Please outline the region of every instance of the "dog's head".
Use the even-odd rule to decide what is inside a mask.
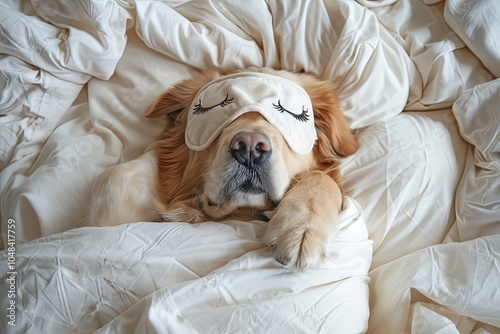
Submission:
[[[159,163],[157,192],[164,208],[166,220],[196,221],[205,216],[215,219],[220,219],[240,208],[269,209],[281,200],[294,178],[307,171],[322,170],[331,175],[339,184],[340,178],[336,165],[339,158],[352,154],[357,148],[357,143],[339,109],[333,84],[328,81],[322,81],[310,75],[264,69],[248,69],[243,72],[232,73],[224,76],[216,72],[203,72],[174,86],[160,97],[145,115],[151,117],[166,115],[169,121],[164,138],[156,144],[155,150]],[[199,215],[192,212],[200,211]]]

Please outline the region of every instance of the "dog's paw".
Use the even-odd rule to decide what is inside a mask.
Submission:
[[[273,217],[269,222],[263,240],[276,260],[286,266],[293,266],[299,269],[318,266],[324,259],[328,255],[327,252],[330,241],[335,235],[338,215],[333,213],[326,219],[321,218],[314,212],[298,204],[287,203],[281,202],[281,206]]]
[[[340,190],[334,181],[326,175],[317,173],[311,173],[312,175],[301,179],[285,196],[278,205],[269,222],[262,241],[268,246],[271,253],[277,261],[286,266],[292,266],[298,269],[317,266],[326,258],[330,242],[336,234],[338,227],[338,215],[341,208],[341,195]]]

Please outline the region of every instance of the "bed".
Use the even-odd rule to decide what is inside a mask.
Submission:
[[[493,0],[326,0],[268,1],[120,0],[33,0],[0,2],[0,170],[0,213],[3,250],[0,254],[0,329],[11,333],[196,333],[500,333],[500,40],[500,2]],[[141,222],[106,228],[88,227],[83,225],[94,179],[107,167],[137,158],[161,135],[165,120],[143,118],[144,112],[164,90],[199,71],[216,70],[223,72],[253,66],[305,71],[337,83],[341,107],[361,148],[341,163],[346,200],[340,218],[341,230],[329,248],[329,257],[319,267],[297,272],[272,260],[260,239],[267,225],[262,221],[207,222],[199,224]]]

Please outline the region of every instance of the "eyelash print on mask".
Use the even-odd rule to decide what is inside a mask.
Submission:
[[[229,99],[227,94],[226,97],[223,102],[221,102],[212,106],[207,107],[203,107],[201,104],[201,100],[196,104],[195,105],[193,109],[193,114],[196,115],[202,114],[207,112],[216,107],[224,107],[232,102],[233,102],[234,98]]]
[[[300,114],[296,114],[288,110],[281,105],[280,101],[279,99],[277,104],[274,104],[273,102],[273,107],[277,110],[281,112],[286,112],[291,115],[297,120],[301,121],[302,122],[306,122],[310,119],[309,118],[308,110],[304,110],[304,105],[302,108],[302,113]]]

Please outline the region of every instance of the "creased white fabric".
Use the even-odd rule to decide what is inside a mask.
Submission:
[[[5,1],[0,4],[0,214],[3,241],[7,241],[7,220],[14,219],[16,226],[20,304],[19,322],[39,332],[106,330],[132,328],[153,330],[169,324],[174,328],[210,328],[206,318],[219,319],[234,330],[241,319],[247,328],[262,332],[280,326],[298,332],[331,332],[408,333],[448,332],[473,333],[498,332],[498,265],[498,81],[493,81],[496,67],[487,60],[495,59],[496,23],[491,17],[498,6],[490,1],[465,2],[457,0],[307,1],[131,1]],[[164,119],[145,119],[142,114],[165,89],[200,70],[232,70],[249,66],[266,66],[314,73],[339,85],[340,105],[361,143],[359,151],[342,164],[345,192],[360,203],[374,251],[369,275],[374,279],[367,291],[366,258],[359,262],[355,248],[366,242],[352,244],[352,260],[343,267],[330,267],[294,276],[279,269],[256,238],[264,229],[263,222],[189,225],[138,224],[107,229],[70,230],[77,225],[88,204],[92,182],[105,167],[136,158],[162,133]],[[0,271],[5,272],[5,251],[0,254]],[[3,282],[0,303],[6,304]],[[369,310],[371,314],[368,329],[365,322]],[[177,268],[176,275],[169,275],[169,268]],[[347,247],[348,243],[337,240],[338,246]],[[80,321],[81,326],[64,325]]]
[[[409,316],[411,299],[416,297],[412,290],[416,290],[422,295],[452,311],[457,314],[474,319],[474,326],[478,320],[496,327],[500,327],[500,308],[498,292],[500,288],[500,282],[498,278],[500,274],[500,235],[496,235],[459,243],[452,243],[433,246],[398,259],[388,264],[372,270],[369,275],[374,280],[370,283],[371,303],[370,332],[379,333],[401,333],[405,331],[406,325],[406,320]],[[449,320],[442,316],[424,317],[410,326],[418,327],[430,326],[431,321],[449,324]]]
[[[198,68],[225,70],[255,66],[278,67],[296,71],[305,70],[334,80],[339,86],[342,107],[353,128],[366,126],[381,118],[397,114],[403,109],[407,101],[410,81],[415,78],[413,65],[404,51],[380,24],[371,12],[352,1],[343,0],[334,2],[301,2],[297,5],[285,4],[281,1],[253,2],[250,9],[244,5],[238,10],[232,2],[202,2],[194,6],[188,2],[171,8],[168,3],[153,1],[137,1],[138,33],[148,46],[182,62],[190,64]]]
[[[416,72],[408,72],[416,77],[410,77],[411,82],[406,110],[423,110],[449,108],[460,95],[462,90],[492,79],[491,73],[483,67],[481,63],[465,45],[459,36],[448,26],[443,17],[444,3],[428,6],[423,1],[401,0],[390,6],[378,6],[373,8],[373,12],[381,23],[404,49],[415,66]],[[368,3],[380,3],[380,1],[364,1]]]
[[[456,101],[453,107],[453,111],[458,123],[460,131],[465,140],[472,145],[468,151],[466,168],[464,176],[457,191],[457,224],[452,236],[453,240],[458,241],[470,240],[486,235],[500,234],[500,116],[499,112],[500,100],[500,78],[463,92],[462,96]]]
[[[110,322],[101,332],[181,332],[189,330],[208,333],[237,331],[242,328],[267,329],[273,331],[300,328],[324,334],[335,330],[346,332],[365,332],[368,319],[368,271],[371,263],[372,243],[368,236],[361,208],[352,198],[345,198],[345,210],[339,215],[340,231],[331,246],[329,258],[318,269],[295,272],[285,268],[269,256],[266,246],[259,239],[265,231],[266,222],[237,222],[192,224],[182,223],[140,223],[107,228],[82,228],[58,234],[18,247],[16,257],[19,284],[16,332],[23,332],[32,327],[51,332],[91,332]],[[0,278],[7,277],[7,266],[1,266]],[[6,297],[8,285],[1,284],[0,294]],[[3,251],[0,261],[5,264],[7,254]],[[8,299],[3,297],[1,306],[4,310]],[[34,295],[38,286],[44,286],[43,291]]]
[[[73,1],[53,0],[49,1],[33,0],[31,3],[36,14],[32,16],[27,15],[6,4],[1,4],[0,18],[1,22],[2,38],[0,45],[0,53],[13,56],[37,67],[61,79],[72,82],[82,84],[93,76],[103,79],[107,79],[112,75],[125,46],[126,21],[130,18],[128,12],[114,1],[95,1],[91,0]]]
[[[493,0],[474,1],[458,0],[447,0],[444,15],[445,20],[450,26],[464,41],[468,46],[479,58],[483,63],[497,78],[500,77],[500,36],[497,31],[500,31],[500,23],[498,19],[500,16],[500,2]]]
[[[352,156],[344,160],[342,166],[344,190],[358,200],[366,213],[370,237],[374,242],[374,250],[373,267],[377,267],[421,248],[441,243],[455,221],[454,206],[455,192],[463,172],[467,147],[458,132],[457,124],[450,110],[436,112],[404,113],[361,130],[356,134],[361,148]]]
[[[54,180],[39,178],[44,168],[37,170],[35,166],[43,161],[39,155],[62,118],[66,115],[85,83],[92,77],[107,79],[113,74],[127,42],[126,31],[130,13],[113,1],[63,1],[1,2],[0,7],[0,92],[0,185],[1,193],[0,214],[2,220],[14,217],[28,223],[19,225],[18,241],[29,240],[74,226],[74,220],[54,227],[53,217],[66,217],[64,213],[75,209],[67,207],[61,210],[56,199],[54,207],[48,207],[33,194],[26,194],[24,186],[32,187],[30,180],[41,181],[41,187],[58,192],[57,188],[46,185],[60,182],[57,176]],[[56,164],[46,165],[53,175]],[[62,147],[69,144],[70,139],[59,142]],[[83,183],[81,179],[72,184],[77,188]],[[47,145],[46,152],[57,148]],[[55,198],[52,194],[45,194],[46,198]],[[48,216],[44,211],[52,211]],[[1,229],[5,233],[5,224]]]

